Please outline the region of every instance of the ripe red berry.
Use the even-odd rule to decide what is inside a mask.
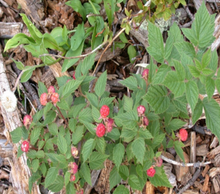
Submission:
[[[48,89],[48,93],[51,94],[55,93],[55,89],[54,86],[50,86]]]
[[[105,135],[106,129],[104,124],[100,123],[100,125],[99,123],[96,129],[96,135],[99,137],[103,137]]]
[[[23,119],[23,123],[25,127],[31,124],[32,120],[33,120],[31,116],[29,115],[25,115]]]
[[[115,121],[111,118],[108,118],[107,122],[106,123],[106,128],[107,132],[111,132],[113,128],[114,122]]]
[[[188,137],[188,131],[187,133],[186,129],[183,129],[183,128],[179,130],[179,134],[181,141],[186,141]]]
[[[78,166],[75,162],[71,162],[69,165],[70,169],[71,168],[69,172],[73,174],[76,174],[78,170]]]
[[[29,148],[29,142],[27,141],[23,141],[21,146],[21,150],[24,152],[28,152]]]
[[[147,175],[150,177],[154,177],[154,176],[156,172],[154,168],[152,167],[150,167],[147,171]]]
[[[107,105],[103,105],[100,110],[100,114],[102,118],[105,118],[109,115],[110,109]]]
[[[142,77],[144,78],[148,78],[147,77],[149,73],[149,69],[144,69],[143,74],[142,72]]]
[[[50,98],[52,99],[50,100],[54,103],[52,104],[56,104],[59,100],[59,94],[57,93],[53,93]]]
[[[75,70],[73,73],[73,79],[76,80],[75,74]]]
[[[145,108],[143,105],[141,105],[137,107],[138,116],[142,116],[144,113],[146,109]]]
[[[75,175],[73,175],[75,174],[71,175],[70,180],[72,182],[74,182],[76,179]]]
[[[48,94],[46,93],[42,93],[40,97],[40,102],[44,107],[47,103]]]

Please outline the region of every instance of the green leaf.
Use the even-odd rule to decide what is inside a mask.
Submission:
[[[161,84],[164,80],[168,72],[171,71],[171,67],[167,65],[164,64],[160,66],[157,72],[152,81],[152,84]]]
[[[106,14],[108,18],[108,24],[110,28],[114,19],[115,6],[116,6],[115,0],[105,0],[104,2],[104,6]]]
[[[219,94],[220,94],[220,78],[218,78],[215,80],[215,84]]]
[[[82,125],[77,125],[76,129],[75,130],[72,134],[72,141],[73,145],[77,145],[81,140],[83,136],[84,132],[84,126]]]
[[[208,100],[207,97],[203,99],[203,105],[205,110],[206,122],[207,128],[211,130],[211,132],[215,134],[218,138],[219,140],[220,138],[220,108],[218,103],[213,99]]]
[[[131,187],[132,189],[137,190],[142,190],[142,186],[141,188],[140,182],[137,176],[133,174],[132,174],[129,176],[128,183]]]
[[[162,168],[156,168],[156,175],[155,173],[154,177],[149,177],[149,179],[151,183],[152,184],[156,187],[164,186],[167,187],[171,188],[172,186],[169,181],[166,174],[165,173],[164,169]]]
[[[75,193],[76,191],[74,182],[69,182],[69,183],[66,187],[66,193],[76,194]]]
[[[110,189],[108,190],[112,190],[113,186],[114,187],[121,182],[121,178],[117,170],[116,165],[115,168],[114,166],[112,170],[111,170],[109,179],[110,183]]]
[[[125,138],[124,139],[125,142],[129,142],[133,140],[133,138],[137,135],[137,131],[132,130],[124,128],[122,129],[121,138]]]
[[[91,179],[91,175],[90,170],[88,164],[84,163],[80,166],[80,171],[83,177],[89,185],[92,185]]]
[[[54,180],[53,184],[50,184],[48,187],[48,189],[52,191],[53,192],[58,192],[63,188],[64,184],[64,180],[63,176],[58,175]]]
[[[114,147],[113,152],[113,160],[117,168],[118,170],[119,168],[121,163],[124,156],[125,150],[124,145],[121,143],[119,143]]]
[[[98,103],[98,97],[93,93],[87,93],[86,91],[86,95],[89,101],[92,106],[97,107]]]
[[[65,97],[69,95],[74,92],[75,92],[75,91],[83,81],[85,77],[86,76],[84,76],[80,77],[81,78],[75,80],[71,80],[67,83],[65,85],[62,92],[62,97]]]
[[[58,127],[56,123],[52,123],[48,125],[48,128],[51,134],[53,135],[57,135],[58,133]]]
[[[100,113],[98,109],[96,107],[92,106],[92,115],[94,119],[97,123],[101,123],[102,120],[100,118]]]
[[[67,151],[67,144],[65,138],[61,135],[59,135],[57,140],[57,144],[59,151],[63,154],[65,154]]]
[[[203,54],[202,59],[202,67],[203,69],[207,67],[209,65],[211,58],[211,53],[212,55],[211,50],[211,48],[209,49]]]
[[[184,147],[184,144],[183,143],[179,141],[175,141],[174,143],[174,147],[177,154],[184,163],[185,163],[185,160],[183,152],[182,147]]]
[[[83,147],[82,151],[83,161],[85,162],[90,156],[92,152],[93,148],[94,139],[90,139],[86,141]]]
[[[130,63],[134,63],[136,55],[136,50],[134,46],[132,45],[131,44],[128,48],[128,52],[127,50],[129,57],[129,59]]]
[[[139,136],[145,139],[149,139],[153,138],[152,134],[146,129],[142,129],[144,130],[139,130]]]
[[[89,163],[91,170],[95,170],[102,169],[104,166],[104,162],[108,157],[108,155],[102,154],[98,152],[92,152],[91,157],[90,155]]]
[[[68,170],[65,174],[64,178],[65,186],[67,186],[67,185],[70,181],[71,174]]]
[[[158,62],[163,63],[165,54],[164,48],[164,44],[163,39],[161,32],[158,27],[157,27],[153,24],[150,21],[148,24],[148,41],[150,46],[147,49],[148,53]],[[156,40],[158,41],[155,41]]]
[[[79,64],[76,69],[76,73],[77,71],[77,68],[81,67],[80,68],[81,72],[80,75],[80,77],[82,72],[82,75],[86,75],[91,68],[92,70],[92,66],[94,65],[96,53],[92,53],[94,54],[91,54],[83,59],[82,64],[81,62],[79,67]],[[77,75],[77,73],[76,74],[76,78],[78,78]]]
[[[206,80],[205,84],[206,88],[206,90],[208,97],[209,101],[211,99],[215,90],[215,82],[211,77],[207,77]]]
[[[107,71],[106,71],[102,73],[100,77],[99,76],[97,83],[96,81],[95,90],[94,88],[96,95],[97,93],[97,96],[101,97],[105,91],[107,79]]]
[[[17,143],[21,140],[22,136],[22,127],[19,127],[17,128],[11,132],[10,131],[11,138],[13,143]]]
[[[196,78],[200,77],[201,73],[200,72],[196,67],[192,65],[188,65],[188,69],[189,68],[191,74]]]
[[[191,57],[192,58],[194,58],[196,54],[195,51],[195,50],[192,44],[188,42],[182,41],[184,42],[181,42],[175,43],[175,47],[178,51],[180,55],[183,54],[184,54]]]
[[[32,166],[31,164],[33,172],[36,172],[38,170],[39,166],[39,160],[38,159],[34,159],[32,162]]]
[[[85,34],[84,27],[84,23],[80,23],[82,24],[78,24],[77,28],[75,28],[76,30],[75,34],[72,36],[70,41],[71,43],[71,50],[74,51],[78,48],[84,39]]]
[[[128,187],[127,189],[124,185],[120,185],[114,190],[113,194],[129,194],[129,192]]]
[[[65,4],[73,8],[73,10],[74,10],[79,13],[80,13],[83,18],[84,22],[86,18],[85,9],[82,5],[80,0],[76,0],[72,1],[73,0],[66,2]]]
[[[138,89],[137,81],[135,77],[131,76],[126,79],[118,82],[132,90],[134,90],[134,91]]]
[[[31,177],[30,176],[28,184],[29,186],[29,191],[31,194],[32,186],[33,188],[33,183],[39,179],[40,177],[41,179],[41,177],[38,172],[34,173],[33,173]]]
[[[144,139],[140,137],[136,139],[132,142],[131,149],[134,155],[137,159],[137,162],[141,162],[139,163],[143,164],[145,152],[146,151]]]
[[[129,170],[127,166],[125,165],[121,165],[119,169],[119,173],[122,178],[122,179],[126,181],[129,175]]]
[[[155,136],[157,137],[154,137],[152,145],[153,149],[154,148],[160,145],[163,141],[165,137],[165,134],[161,133],[162,134]]]
[[[104,154],[105,152],[106,146],[106,142],[104,138],[105,137],[100,137],[102,138],[97,138],[96,141],[96,149],[100,152]]]
[[[213,35],[214,31],[214,19],[215,15],[210,16],[208,12],[204,2],[202,4],[195,15],[195,18],[193,22],[192,27],[191,29],[182,29],[182,30],[184,34],[194,45],[199,47],[200,48],[205,48],[209,46],[210,46],[214,39]]]
[[[41,130],[41,128],[37,127],[35,128],[31,131],[30,140],[30,144],[34,145],[39,138]]]
[[[199,99],[197,103],[193,112],[192,113],[192,120],[193,124],[195,124],[202,114],[203,106],[203,104],[201,100]]]
[[[80,111],[79,116],[78,118],[80,122],[84,124],[86,122],[92,123],[93,122],[92,111],[89,107],[87,108],[81,110],[83,111]]]
[[[193,111],[198,101],[199,92],[197,84],[192,80],[191,80],[187,82],[186,85],[186,96],[188,103],[189,103],[192,110]]]
[[[187,123],[179,119],[172,119],[168,126],[166,128],[167,131],[170,132],[174,131],[180,128]]]
[[[133,105],[133,99],[126,96],[125,95],[123,99],[124,101],[124,105],[123,106],[124,110],[128,112],[128,111],[132,111]]]
[[[163,86],[155,85],[157,86],[151,86],[148,91],[144,99],[148,101],[149,103],[153,108],[157,114],[165,112],[168,108],[170,104],[170,99],[169,101],[168,93],[167,89]]]
[[[58,173],[59,169],[55,167],[51,167],[51,169],[50,167],[45,178],[45,187],[48,188],[48,186],[54,183],[56,178],[58,175]]]

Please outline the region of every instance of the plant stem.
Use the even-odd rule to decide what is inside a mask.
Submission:
[[[64,117],[62,113],[57,105],[54,106],[57,108],[57,109],[60,115],[64,121],[66,125],[67,126],[68,126],[68,122],[67,121]]]

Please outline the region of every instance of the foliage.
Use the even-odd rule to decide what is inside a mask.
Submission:
[[[34,182],[41,183],[52,192],[57,192],[65,186],[68,192],[74,193],[79,186],[83,186],[86,182],[91,185],[91,170],[103,169],[104,160],[109,159],[115,164],[110,174],[110,188],[113,188],[123,180],[127,181],[133,190],[142,190],[147,180],[150,180],[153,185],[171,187],[162,166],[156,168],[154,160],[160,156],[160,151],[172,146],[183,161],[183,143],[175,136],[175,132],[183,126],[188,118],[187,104],[189,104],[192,111],[193,125],[201,115],[204,107],[207,127],[220,139],[220,108],[218,104],[212,97],[215,87],[219,90],[220,72],[216,75],[218,57],[216,51],[211,51],[209,47],[213,41],[214,21],[214,16],[210,16],[203,3],[196,15],[191,29],[182,29],[183,34],[191,41],[185,41],[178,26],[174,23],[169,32],[165,47],[160,30],[153,24],[149,22],[148,28],[149,34],[148,40],[150,46],[146,49],[152,58],[148,67],[150,73],[145,77],[135,73],[120,83],[133,91],[130,98],[125,96],[121,99],[115,99],[109,96],[109,92],[104,91],[107,79],[107,72],[103,73],[97,80],[94,91],[89,92],[89,84],[95,78],[89,75],[89,71],[94,63],[95,54],[89,55],[76,68],[75,78],[67,82],[67,77],[56,78],[59,86],[56,91],[59,95],[60,102],[54,105],[50,102],[41,110],[34,115],[32,123],[26,128],[21,126],[11,133],[12,139],[16,144],[20,140],[29,140],[32,148],[27,154],[28,159],[27,163],[32,172],[29,185],[30,191]],[[66,28],[56,29],[51,33],[58,36],[42,35],[33,25],[28,22],[27,18],[23,15],[32,37],[18,35],[7,43],[5,50],[23,44],[27,51],[40,47],[35,56],[47,53],[46,47],[62,51],[68,47],[69,51],[65,52],[65,56],[79,55],[82,51],[85,38],[92,32],[92,48],[98,46],[104,39],[104,32],[96,38],[96,34],[100,32],[105,24],[102,17],[90,16],[89,21],[92,27],[85,31],[83,24],[78,25],[76,33],[68,40]],[[109,117],[114,119],[115,126],[101,138],[96,136],[96,125],[100,123],[106,124],[106,120],[100,117],[100,109],[104,104],[110,107]],[[79,0],[66,3],[81,13],[83,20],[90,9],[95,15],[99,13],[99,0],[92,0],[82,5]],[[71,162],[76,162],[79,167],[75,181],[71,182],[69,168]],[[79,151],[79,158],[71,156],[71,146],[82,147]],[[64,60],[63,70],[67,69],[75,63],[76,59]],[[156,171],[155,177],[147,177],[146,170],[153,166]],[[129,193],[123,185],[119,185],[113,193]],[[136,109],[141,105],[146,108],[144,115],[140,115]],[[48,64],[55,61],[48,57],[42,57],[43,63]],[[39,83],[39,95],[47,91],[44,85]],[[107,15],[110,22],[112,22],[112,12],[108,10]],[[66,121],[62,125],[58,124],[58,118]],[[144,123],[144,116],[148,119],[149,125]],[[56,43],[50,45],[52,36]],[[105,4],[106,9],[112,0]],[[126,38],[120,37],[126,44]],[[208,94],[204,99],[201,94]],[[73,98],[76,91],[79,95]],[[160,64],[154,64],[153,59]],[[133,50],[130,46],[129,53]],[[209,28],[205,27],[209,23]]]

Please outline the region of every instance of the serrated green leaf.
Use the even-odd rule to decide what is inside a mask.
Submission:
[[[114,190],[113,194],[129,194],[129,192],[128,187],[127,189],[124,185],[120,185]]]
[[[157,135],[156,138],[154,135],[153,143],[152,144],[153,149],[154,148],[160,145],[163,141],[165,137],[165,134],[159,134],[161,135]]]
[[[112,170],[111,170],[109,179],[110,183],[110,190],[118,184],[120,183],[121,179],[121,178],[117,170],[116,165],[115,168],[114,166]]]
[[[204,2],[202,4],[195,15],[195,19],[192,25],[192,28],[190,29],[182,29],[182,30],[184,34],[194,45],[199,47],[200,48],[205,48],[212,44],[213,39],[214,27],[214,20],[213,22],[215,16],[210,16],[208,12]]]
[[[189,103],[192,110],[193,111],[198,101],[199,92],[198,87],[196,83],[193,81],[191,80],[187,82],[186,85],[186,96],[188,103]]]
[[[82,152],[83,160],[84,162],[89,158],[91,153],[92,153],[93,147],[94,139],[90,139],[86,141],[83,147]]]
[[[149,103],[154,109],[157,114],[165,112],[168,108],[170,104],[170,99],[169,101],[168,93],[167,89],[163,86],[155,85],[157,86],[151,86],[148,91],[144,99],[148,101]]]
[[[180,55],[183,53],[192,58],[194,58],[196,54],[195,51],[195,50],[192,44],[188,42],[182,41],[184,42],[181,42],[175,43],[175,49],[176,47]]]
[[[218,138],[219,140],[220,138],[220,119],[219,121],[220,113],[220,108],[218,103],[213,99],[208,100],[207,97],[203,99],[203,105],[205,110],[206,122],[207,127],[211,130],[211,132],[215,134]]]
[[[84,126],[82,125],[78,125],[75,130],[72,134],[72,141],[73,145],[77,145],[81,140],[83,136],[84,132]]]
[[[83,40],[85,35],[84,24],[85,23],[80,23],[82,24],[77,24],[79,25],[75,28],[76,30],[75,34],[72,36],[70,41],[71,45],[71,49],[74,51],[79,47]]]
[[[129,175],[129,170],[127,166],[125,165],[121,165],[119,169],[119,173],[122,178],[122,179],[126,181]]]
[[[135,77],[131,76],[126,79],[118,82],[132,90],[134,90],[134,91],[138,89],[137,81]]]
[[[56,123],[52,123],[48,125],[48,128],[51,134],[53,135],[57,135],[58,133],[58,127]]]
[[[93,93],[87,93],[86,91],[86,95],[88,99],[92,106],[97,107],[98,103],[98,97]]]
[[[188,69],[189,68],[191,74],[196,78],[200,77],[201,73],[200,72],[196,67],[192,65],[188,65]]]
[[[73,8],[76,12],[80,13],[83,18],[84,21],[86,18],[85,9],[82,5],[81,1],[79,0],[75,0],[73,1],[69,1],[65,3],[67,5]]]
[[[215,80],[215,84],[219,94],[220,94],[220,78],[218,78]]]
[[[30,140],[30,142],[33,146],[39,138],[41,130],[41,128],[37,127],[35,128],[31,131]]]
[[[121,163],[124,156],[125,150],[124,145],[120,143],[119,143],[114,147],[113,152],[113,160],[117,168],[118,170],[119,168]]]
[[[91,175],[90,170],[88,165],[89,164],[83,163],[80,168],[80,171],[83,177],[89,185],[92,185],[91,179]]]
[[[108,155],[102,154],[98,152],[92,152],[91,157],[90,155],[89,161],[90,169],[94,170],[98,170],[103,168],[104,166],[104,162],[108,157]]]
[[[156,175],[155,173],[154,177],[149,177],[149,179],[151,183],[152,184],[156,187],[164,186],[167,187],[171,188],[172,186],[169,181],[166,174],[165,173],[164,169],[162,168],[156,168]]]
[[[65,174],[64,178],[65,186],[67,186],[70,181],[70,179],[71,173],[67,171]]]
[[[66,193],[76,194],[75,193],[76,191],[74,182],[69,182],[69,183],[66,187]]]
[[[17,143],[21,140],[22,136],[22,127],[19,127],[17,128],[11,132],[10,133],[12,140],[13,143]]]
[[[123,99],[124,101],[124,105],[123,106],[124,110],[128,112],[131,111],[132,111],[133,105],[133,99],[126,96],[125,95]]]
[[[136,139],[132,142],[131,149],[134,155],[137,159],[137,162],[141,162],[139,163],[143,164],[145,152],[146,151],[144,139],[140,137]]]
[[[65,138],[61,135],[59,135],[58,138],[57,143],[59,151],[63,154],[65,154],[67,151],[67,144]]]
[[[146,129],[142,129],[144,130],[139,130],[139,136],[145,139],[149,139],[153,138],[152,134]]]
[[[38,159],[34,159],[32,162],[32,166],[31,164],[33,172],[36,172],[38,170],[39,166],[39,160]]]
[[[203,106],[203,104],[201,100],[199,99],[197,103],[193,112],[192,113],[192,120],[193,124],[195,124],[202,114]]]
[[[167,131],[170,132],[174,131],[180,128],[187,123],[179,119],[173,119],[166,128]]]
[[[87,108],[81,110],[79,114],[79,117],[78,118],[81,123],[83,123],[87,122],[92,123],[93,121],[92,112],[91,108],[87,107]]]
[[[104,97],[106,98],[102,98],[99,103],[99,107],[103,107],[101,106],[105,105],[109,106],[111,104],[115,97]]]
[[[96,94],[97,94],[97,96],[101,97],[105,91],[107,79],[107,71],[103,72],[102,74],[98,79],[98,81],[97,81],[94,89]]]
[[[121,138],[124,138],[125,143],[126,142],[128,142],[132,141],[135,136],[136,136],[137,132],[137,131],[132,130],[124,128],[123,127],[121,134]]]
[[[44,158],[45,155],[43,150],[38,151],[36,153],[36,157],[39,158]]]
[[[100,152],[104,154],[105,152],[106,146],[106,142],[104,138],[105,137],[100,137],[102,138],[97,138],[96,141],[96,149]]]
[[[164,48],[164,44],[161,32],[158,27],[157,27],[153,24],[150,21],[148,24],[148,41],[150,46],[147,49],[148,53],[158,62],[161,62],[161,64],[164,60],[164,54],[165,56]],[[156,40],[158,41],[155,41]]]
[[[161,84],[164,80],[168,72],[171,71],[171,67],[167,65],[164,64],[160,66],[157,72],[152,81],[152,84]]]
[[[100,118],[100,113],[98,109],[96,107],[92,106],[92,115],[94,119],[97,123],[101,123],[102,120]]]
[[[55,167],[51,167],[51,169],[50,167],[45,178],[45,187],[48,188],[48,186],[54,183],[56,178],[58,175],[58,173],[59,169]]]
[[[207,77],[206,80],[205,84],[206,90],[208,97],[209,101],[211,99],[215,90],[215,82],[211,77]]]
[[[133,174],[132,174],[129,176],[128,183],[131,187],[132,189],[137,190],[142,190],[142,186],[141,188],[140,182],[137,176]]]
[[[57,175],[55,179],[53,176],[54,180],[53,184],[50,184],[48,187],[48,189],[52,191],[53,192],[58,192],[63,188],[64,184],[64,180],[63,176],[58,175],[58,177]]]

